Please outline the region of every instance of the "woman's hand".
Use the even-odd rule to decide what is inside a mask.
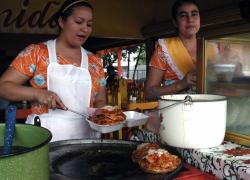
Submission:
[[[38,102],[45,105],[50,109],[55,109],[57,108],[66,110],[67,108],[57,94],[51,91],[45,90],[39,90],[36,96],[38,98],[36,98]]]
[[[188,72],[184,78],[185,83],[186,81],[187,87],[188,87],[192,85],[196,85],[197,76],[197,72],[194,70],[189,72]]]

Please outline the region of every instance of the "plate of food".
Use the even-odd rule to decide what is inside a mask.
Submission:
[[[144,125],[147,121],[149,117],[150,116],[145,115],[145,114],[134,111],[124,111],[126,112],[122,112],[126,115],[125,126],[128,127],[135,127],[137,126]]]
[[[124,125],[125,119],[126,121],[126,116],[122,111],[122,110],[115,106],[105,106],[104,108],[96,109],[93,113],[89,113],[91,114],[87,120],[91,128],[99,132],[103,133],[107,133],[120,130]]]
[[[136,163],[138,163],[139,166],[144,172],[154,174],[168,174],[166,173],[174,172],[180,165],[182,161],[177,155],[171,153],[166,149],[165,149],[158,144],[150,143],[143,143],[139,145],[136,147],[138,148],[133,151],[132,156],[132,161]]]

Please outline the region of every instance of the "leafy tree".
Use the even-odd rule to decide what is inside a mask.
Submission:
[[[135,77],[135,73],[138,65],[146,64],[146,49],[145,44],[138,44],[140,45],[136,45],[122,48],[122,60],[126,62],[128,62],[127,75],[129,75],[129,70],[131,58],[131,54],[137,54],[137,57],[135,58],[136,62],[134,71],[133,76],[133,80]],[[104,67],[106,67],[108,65],[108,61],[111,60],[112,64],[113,63],[117,62],[118,58],[118,51],[116,50],[111,52],[110,52],[106,54],[103,56],[102,57],[104,63]]]

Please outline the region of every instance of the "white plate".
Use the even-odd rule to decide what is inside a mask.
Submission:
[[[121,122],[111,125],[100,125],[88,120],[87,120],[91,128],[99,132],[103,133],[107,133],[117,131],[121,129],[123,127],[124,123],[125,122]]]
[[[128,127],[133,127],[143,125],[146,123],[149,117],[150,116],[145,115],[145,114],[134,111],[124,111],[126,112],[122,112],[126,115],[125,126]]]

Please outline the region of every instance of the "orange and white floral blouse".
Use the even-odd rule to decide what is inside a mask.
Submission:
[[[48,53],[47,47],[45,43],[40,43],[38,44],[34,44],[30,45],[23,50],[18,55],[14,60],[10,66],[15,69],[29,77],[30,77],[30,86],[41,89],[47,89],[47,68],[49,64]],[[92,80],[92,87],[90,105],[92,108],[95,97],[103,86],[106,86],[106,81],[103,67],[101,59],[91,53],[87,52],[88,56],[89,70]],[[32,112],[36,114],[40,114],[48,112],[47,106],[41,104],[33,103],[32,106]],[[58,63],[61,64],[72,64],[68,60],[58,54],[57,53]]]

